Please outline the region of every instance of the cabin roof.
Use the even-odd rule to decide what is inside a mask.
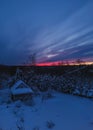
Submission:
[[[32,93],[33,93],[32,89],[26,84],[21,80],[18,81],[12,86],[11,91],[13,95],[25,94]]]

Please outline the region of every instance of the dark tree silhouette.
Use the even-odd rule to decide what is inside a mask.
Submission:
[[[32,65],[33,66],[37,65],[36,64],[36,53],[31,53],[33,54],[29,55],[28,60],[28,64]]]

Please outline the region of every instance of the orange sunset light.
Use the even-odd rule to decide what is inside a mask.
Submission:
[[[90,61],[78,63],[74,61],[68,61],[70,62],[63,61],[65,62],[57,61],[55,62],[50,62],[38,63],[35,65],[40,66],[55,66],[68,65],[92,65],[93,63],[92,61]]]

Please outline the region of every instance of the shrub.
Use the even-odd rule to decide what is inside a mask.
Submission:
[[[39,130],[41,129],[37,126],[32,129],[34,130]]]
[[[47,121],[46,124],[47,128],[52,129],[55,125],[55,123],[54,122],[50,120],[51,121]]]

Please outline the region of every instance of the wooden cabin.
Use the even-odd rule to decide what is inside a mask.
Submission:
[[[32,98],[33,94],[33,92],[31,88],[21,80],[17,81],[11,88],[11,96],[12,100],[26,100]]]

